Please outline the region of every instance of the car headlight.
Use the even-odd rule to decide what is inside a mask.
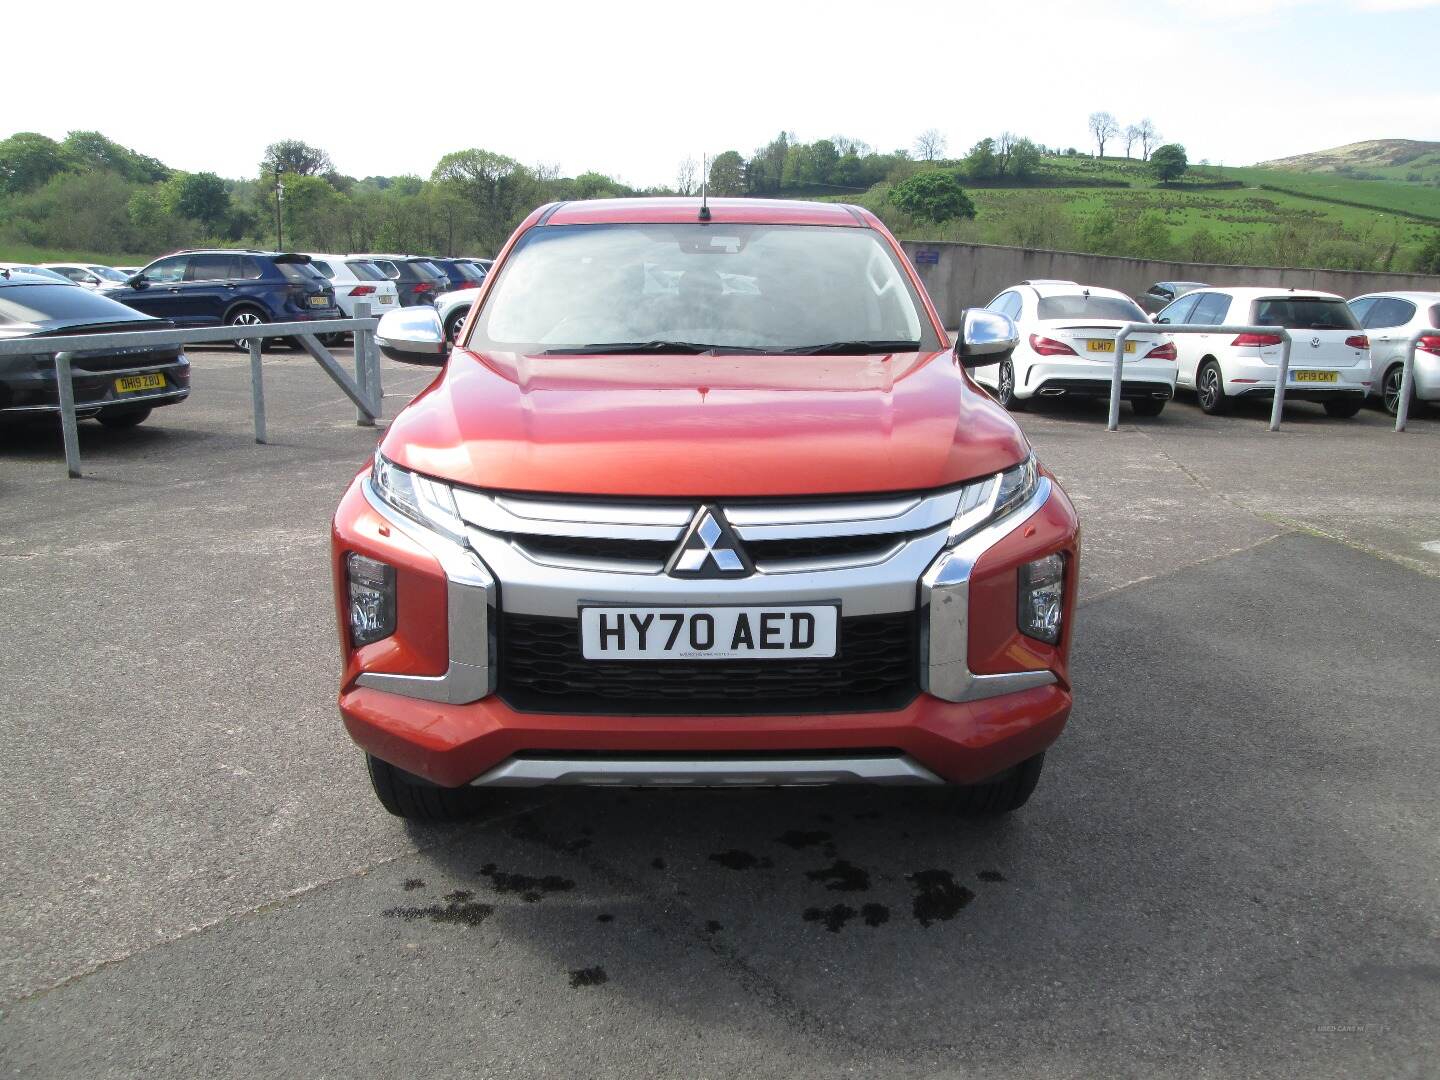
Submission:
[[[1019,567],[1018,627],[1025,635],[1050,644],[1057,644],[1060,638],[1064,595],[1064,577],[1065,559],[1063,553],[1055,553]]]
[[[452,491],[447,485],[402,468],[387,459],[376,449],[371,477],[373,490],[386,504],[415,521],[460,542],[464,542],[465,526],[458,512]]]
[[[1026,502],[1034,493],[1039,482],[1038,468],[1032,452],[1023,462],[1005,471],[966,486],[947,538],[947,546],[954,546],[983,526],[1002,518]]]

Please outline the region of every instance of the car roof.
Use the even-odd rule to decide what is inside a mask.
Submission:
[[[0,274],[0,287],[9,287],[27,285],[56,285],[61,283],[50,277],[35,274],[20,270],[11,270],[8,277]],[[67,281],[65,284],[69,285],[74,284]]]
[[[1034,281],[1026,283],[1041,298],[1057,296],[1088,294],[1110,298],[1116,298],[1134,302],[1128,294],[1117,290],[1098,286],[1083,285],[1073,282],[1055,280],[1053,281]]]
[[[1351,299],[1384,298],[1393,298],[1406,300],[1418,304],[1440,302],[1440,292],[1414,291],[1380,291],[1360,295]]]
[[[1193,292],[1220,292],[1228,294],[1237,299],[1284,298],[1290,296],[1301,298],[1315,298],[1344,300],[1340,295],[1320,290],[1275,286],[1216,286],[1207,286],[1202,290],[1193,290]]]
[[[542,223],[552,225],[620,223],[649,224],[699,222],[702,203],[700,197],[600,199],[552,204],[541,218]],[[788,224],[869,227],[860,212],[845,204],[782,200],[735,198],[712,198],[707,201],[711,223]]]

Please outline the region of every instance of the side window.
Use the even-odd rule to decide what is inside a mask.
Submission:
[[[1173,299],[1174,295],[1174,291],[1167,283],[1161,282],[1157,282],[1151,286],[1148,291],[1151,295],[1168,300]]]
[[[197,254],[191,258],[188,271],[185,276],[185,280],[194,281],[228,280],[237,276],[238,261],[234,255],[222,253]]]
[[[1367,321],[1367,315],[1378,302],[1378,298],[1368,297],[1347,301],[1347,305],[1358,322],[1363,328],[1370,325]]]
[[[243,280],[258,280],[264,276],[264,270],[258,259],[245,254],[240,260],[239,271],[236,276]]]
[[[387,260],[372,260],[372,264],[376,266],[386,277],[395,280],[400,280],[401,276],[400,270],[395,263]]]
[[[1207,293],[1200,296],[1190,320],[1192,323],[1204,325],[1218,325],[1224,323],[1230,304],[1231,298],[1228,294],[1220,293]]]
[[[162,284],[180,282],[184,277],[191,257],[181,255],[158,260],[143,271],[148,282]]]
[[[1185,295],[1162,310],[1156,317],[1156,323],[1183,324],[1191,321],[1191,314],[1199,299],[1198,295],[1193,293]]]
[[[53,270],[61,274],[71,281],[78,283],[83,283],[94,278],[79,267],[52,267]]]
[[[312,259],[310,265],[313,267],[328,279],[334,279],[335,275],[335,270],[329,263],[319,260]]]
[[[1368,317],[1362,323],[1362,327],[1382,329],[1402,326],[1409,322],[1414,315],[1416,309],[1414,304],[1397,298],[1381,298],[1371,310]]]
[[[1017,316],[1022,304],[1020,295],[1013,291],[1007,291],[994,299],[988,306],[989,310],[1008,316],[1013,319]]]

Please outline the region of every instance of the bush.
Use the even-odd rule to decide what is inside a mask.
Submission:
[[[958,218],[970,219],[976,216],[975,206],[962,187],[957,170],[931,169],[914,175],[893,186],[889,196],[890,201],[901,210],[917,218],[939,223]]]

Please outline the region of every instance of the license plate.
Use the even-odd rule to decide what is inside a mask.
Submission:
[[[321,308],[330,306],[330,301],[325,295],[311,295],[308,300],[310,307],[317,307]]]
[[[721,606],[698,608],[585,607],[580,612],[582,653],[586,660],[654,660],[826,658],[836,656],[838,607],[828,606],[776,607]]]
[[[1114,353],[1116,343],[1112,340],[1096,340],[1092,339],[1087,341],[1087,351]],[[1126,340],[1124,352],[1128,354],[1135,352],[1135,342]]]
[[[382,295],[378,297],[380,305],[388,305],[394,302],[394,297],[387,295]]]
[[[1338,382],[1338,372],[1318,370],[1291,370],[1293,381],[1303,383],[1333,383]]]
[[[162,389],[165,385],[165,376],[161,373],[149,373],[115,378],[115,388],[117,392],[122,393],[154,389]]]

